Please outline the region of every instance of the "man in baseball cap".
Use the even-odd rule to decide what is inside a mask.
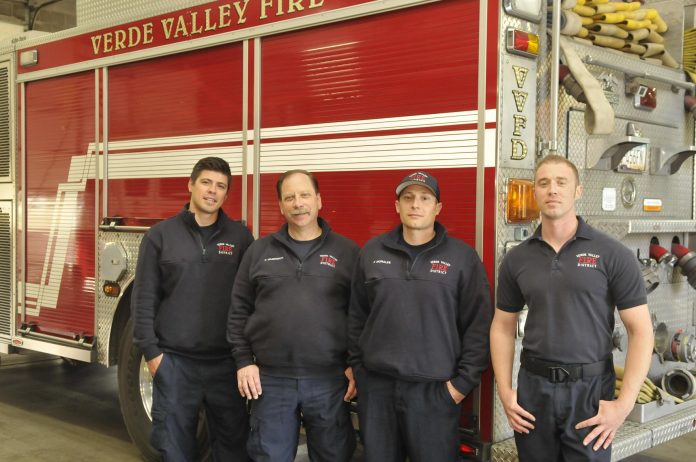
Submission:
[[[489,284],[482,264],[476,252],[464,242],[450,236],[436,218],[443,206],[437,180],[427,172],[417,171],[406,176],[397,186],[395,207],[402,223],[394,230],[370,240],[361,251],[353,278],[349,314],[349,363],[353,369],[359,392],[358,403],[360,426],[367,462],[402,461],[407,458],[413,462],[458,460],[460,402],[477,384],[488,363],[488,333],[491,317]]]
[[[404,177],[396,188],[396,194],[398,198],[406,188],[413,185],[420,185],[425,187],[430,190],[435,197],[438,203],[440,202],[440,192],[437,180],[434,176],[422,171],[416,171]]]

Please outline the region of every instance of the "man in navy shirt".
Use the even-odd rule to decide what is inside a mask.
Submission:
[[[356,445],[347,402],[356,395],[351,367],[346,366],[347,316],[351,277],[359,247],[352,241],[336,233],[319,215],[322,204],[318,181],[311,173],[304,170],[291,170],[281,175],[276,185],[280,211],[286,222],[279,230],[254,242],[242,260],[232,294],[232,303],[228,323],[228,336],[238,368],[237,382],[240,395],[251,400],[251,428],[248,446],[249,455],[256,462],[293,462],[297,451],[300,421],[305,426],[310,459],[319,462],[348,462]]]
[[[482,264],[476,252],[464,242],[448,235],[445,227],[436,220],[443,206],[438,182],[429,172],[418,171],[406,176],[396,187],[395,208],[402,222],[398,227],[369,241],[361,251],[353,278],[349,322],[350,362],[354,369],[359,392],[358,411],[366,462],[423,462],[458,461],[460,403],[470,391],[478,385],[481,373],[488,367],[488,334],[491,316],[489,284]]]
[[[497,294],[497,307],[491,329],[491,355],[500,398],[515,436],[520,461],[553,462],[560,460],[610,461],[610,445],[618,429],[632,409],[650,364],[653,345],[653,335],[645,289],[637,259],[626,246],[591,227],[576,215],[575,202],[582,194],[577,168],[563,156],[549,155],[539,162],[535,174],[535,197],[541,213],[541,224],[530,238],[508,252],[500,266]],[[628,346],[623,384],[619,398],[614,400],[615,377],[611,353],[615,306],[628,333]],[[529,310],[526,322],[517,391],[512,388],[512,370],[518,314],[526,304]]]
[[[194,167],[188,185],[190,200],[179,214],[155,225],[146,233],[141,242],[132,299],[134,311],[134,341],[142,351],[153,379],[152,430],[151,444],[161,453],[164,461],[192,461],[196,459],[196,431],[200,408],[205,408],[213,459],[238,462],[247,460],[245,445],[248,426],[248,419],[244,400],[234,392],[236,369],[226,337],[225,324],[229,309],[231,288],[243,254],[254,238],[244,225],[228,218],[221,207],[228,195],[231,178],[230,166],[223,158],[209,157],[201,159]]]

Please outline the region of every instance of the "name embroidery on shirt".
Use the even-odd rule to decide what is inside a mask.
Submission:
[[[222,242],[218,242],[220,243],[217,243],[218,254],[223,255],[233,255],[234,253],[235,245],[233,244]]]
[[[278,257],[272,257],[264,258],[263,262],[276,261],[282,260],[285,258],[282,256]]]
[[[320,265],[325,265],[335,269],[337,261],[337,259],[331,255],[325,255],[327,254],[323,255],[320,255]]]
[[[451,265],[450,263],[444,261],[438,260],[434,260],[430,261],[431,266],[430,273],[433,273],[446,275]]]
[[[577,259],[577,267],[592,268],[596,269],[598,267],[598,263],[600,258],[600,255],[589,253],[581,253],[576,255]]]
[[[378,260],[373,260],[372,264],[383,264],[390,265],[392,262],[388,260],[376,259]]]

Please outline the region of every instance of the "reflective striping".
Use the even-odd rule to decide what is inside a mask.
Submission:
[[[441,127],[472,124],[476,124],[478,120],[478,112],[474,110],[457,112],[436,114],[428,114],[411,116],[362,120],[282,127],[261,128],[262,139],[273,138],[310,136],[393,130],[413,129],[431,127]],[[486,110],[486,122],[495,122],[496,110]]]
[[[452,113],[429,114],[401,117],[370,119],[351,121],[280,127],[261,128],[262,140],[271,140],[279,138],[291,138],[344,134],[357,134],[367,132],[398,130],[402,130],[437,127],[457,126],[477,123],[477,111],[464,111]],[[242,131],[227,132],[156,138],[114,141],[109,140],[109,152],[155,148],[160,148],[213,144],[242,143]],[[496,123],[496,110],[486,110],[486,123]],[[250,141],[254,141],[254,130],[249,130],[246,137]],[[100,144],[100,152],[104,146]],[[90,153],[94,146],[90,145]]]
[[[375,137],[362,137],[345,139],[321,140],[307,142],[261,143],[261,173],[281,172],[289,169],[302,167],[314,171],[403,169],[408,168],[424,168],[467,167],[476,165],[476,130],[463,130],[421,134],[395,135]]]

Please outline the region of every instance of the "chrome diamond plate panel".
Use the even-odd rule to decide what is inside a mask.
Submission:
[[[498,168],[496,179],[497,202],[496,235],[496,269],[502,259],[506,242],[514,240],[515,227],[505,224],[506,190],[507,178],[522,178],[531,179],[533,175],[532,169],[508,168]],[[496,390],[494,396],[493,423],[493,442],[501,442],[502,446],[494,444],[493,461],[516,461],[517,458],[513,440],[511,444],[504,443],[513,435]],[[534,33],[539,35],[542,53],[547,41],[546,36],[540,32],[540,26],[505,14],[501,7],[499,22],[501,31],[512,28]],[[521,340],[518,340],[513,368],[513,386],[516,386],[517,374],[519,367],[519,356]],[[496,153],[504,153],[502,142],[508,143],[510,140],[503,140],[499,133],[496,142]],[[503,65],[507,53],[501,51],[498,64],[498,69],[508,69]],[[502,79],[513,79],[514,75],[499,75],[498,89],[502,87]],[[498,93],[497,108],[501,107],[502,94]],[[530,146],[528,156],[535,156],[534,146]],[[531,232],[532,226],[526,225],[521,227]],[[534,100],[530,98],[528,104]],[[537,133],[540,128],[537,124]]]
[[[629,456],[650,448],[651,446],[651,434],[650,430],[643,428],[636,424],[629,422],[625,422],[617,432],[612,448],[612,461],[617,461]]]
[[[584,189],[583,196],[578,202],[579,213],[590,218],[620,218],[643,219],[653,222],[667,220],[679,220],[691,217],[693,206],[692,186],[693,170],[693,160],[686,161],[675,175],[663,176],[651,175],[647,171],[640,174],[622,174],[610,171],[586,169],[586,156],[593,148],[593,137],[572,136],[584,133],[584,112],[572,109],[567,115],[567,125],[570,135],[567,144],[567,156],[581,169],[580,176]],[[682,139],[685,132],[685,122],[676,128],[639,122],[634,119],[616,117],[615,133],[625,133],[625,125],[631,121],[641,132],[643,137],[650,139],[653,146],[674,146],[674,139]],[[622,181],[628,176],[633,179],[636,189],[636,201],[633,207],[627,208],[618,200],[615,211],[602,211],[602,189],[606,187],[615,188],[618,194]],[[663,212],[646,212],[642,210],[642,203],[646,198],[663,200]],[[651,223],[646,223],[645,228],[649,227]],[[679,101],[671,104],[681,104]]]
[[[491,454],[491,460],[497,462],[516,462],[519,460],[517,454],[514,438],[511,437],[498,443],[492,445]]]
[[[97,311],[96,309],[98,342],[97,359],[100,364],[109,365],[109,342],[114,315],[121,298],[106,297],[101,289],[104,281],[101,275],[101,267],[99,267],[97,277]],[[109,242],[121,243],[127,255],[127,269],[120,282],[122,290],[121,295],[122,297],[134,277],[140,243],[143,237],[143,232],[130,232],[98,231],[98,248],[102,249],[105,244]]]
[[[696,408],[692,408],[643,424],[643,427],[652,430],[652,444],[655,446],[692,431],[696,430]]]

